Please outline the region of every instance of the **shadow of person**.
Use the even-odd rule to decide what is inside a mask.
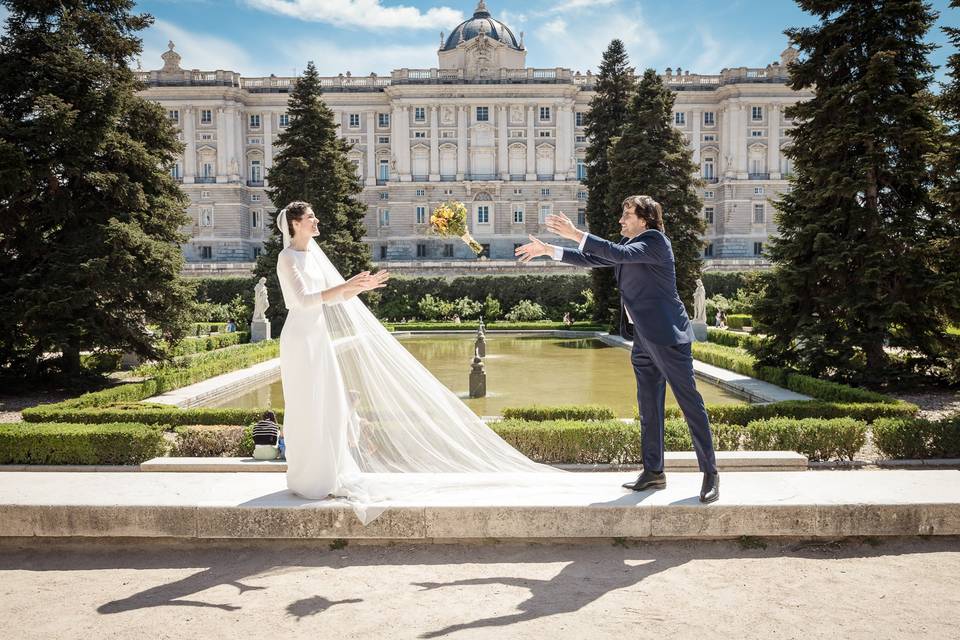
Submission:
[[[496,577],[469,579],[440,583],[412,583],[426,590],[463,586],[502,585],[528,589],[531,596],[516,606],[521,611],[514,614],[486,618],[450,626],[421,634],[420,638],[436,638],[469,629],[495,628],[554,615],[574,612],[588,605],[609,592],[633,586],[653,575],[687,563],[691,558],[673,561],[660,559],[648,559],[641,564],[633,566],[623,559],[617,564],[604,561],[598,569],[597,561],[588,559],[571,561],[552,579],[546,580],[511,577]]]
[[[333,601],[329,600],[321,596],[314,596],[312,597],[299,600],[289,604],[286,608],[287,613],[295,617],[299,620],[305,617],[316,615],[325,611],[331,607],[340,604],[351,604],[364,602],[358,598]]]
[[[103,614],[111,614],[152,607],[169,606],[183,606],[213,608],[229,611],[234,611],[242,608],[234,605],[209,603],[197,600],[185,599],[186,596],[200,592],[219,585],[233,586],[242,594],[248,591],[257,591],[266,589],[266,587],[250,586],[239,581],[242,576],[236,574],[250,575],[260,572],[248,566],[241,572],[225,567],[212,567],[179,580],[141,591],[129,597],[105,603],[97,608],[97,612]],[[267,569],[275,564],[271,561],[261,569]]]

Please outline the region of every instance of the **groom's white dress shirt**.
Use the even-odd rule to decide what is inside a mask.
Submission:
[[[562,261],[563,257],[564,248],[559,246],[554,246],[552,258],[556,261]],[[582,252],[587,238],[587,234],[585,232],[579,243],[578,249]],[[624,306],[624,311],[629,324],[634,324],[628,310]]]

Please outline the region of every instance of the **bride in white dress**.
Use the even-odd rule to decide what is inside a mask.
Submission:
[[[288,314],[280,336],[281,375],[285,405],[284,427],[288,489],[307,499],[346,498],[364,523],[368,523],[393,502],[426,494],[448,494],[463,489],[538,487],[544,483],[543,473],[553,473],[551,484],[568,473],[529,460],[504,441],[422,365],[382,325],[356,294],[384,286],[389,274],[364,272],[345,281],[313,239],[318,233],[317,220],[308,203],[293,202],[276,218],[285,242],[278,259],[277,272]]]

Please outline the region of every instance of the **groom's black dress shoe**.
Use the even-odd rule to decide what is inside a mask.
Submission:
[[[666,487],[666,478],[665,473],[661,472],[658,473],[644,470],[640,475],[637,480],[631,483],[624,483],[622,487],[636,491],[643,491],[647,489],[661,489]]]
[[[700,494],[700,503],[711,503],[717,501],[719,498],[719,473],[704,473],[701,491]]]

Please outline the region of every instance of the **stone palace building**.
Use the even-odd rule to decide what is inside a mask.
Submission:
[[[427,225],[431,209],[444,200],[462,200],[469,208],[471,233],[484,246],[490,263],[513,260],[513,250],[532,233],[542,233],[545,215],[562,210],[585,229],[585,115],[593,93],[594,75],[564,68],[527,68],[523,32],[517,37],[508,26],[493,18],[482,0],[471,18],[441,37],[436,68],[395,70],[388,76],[343,74],[322,79],[324,95],[352,149],[349,154],[365,186],[361,198],[368,207],[365,241],[371,245],[373,260],[453,267],[475,257],[462,242],[428,236]],[[148,88],[142,94],[162,105],[179,128],[186,152],[173,171],[191,200],[186,259],[192,267],[252,262],[260,252],[274,208],[266,193],[277,134],[289,124],[286,105],[294,77],[244,77],[233,71],[185,70],[171,42],[162,69],[137,73]],[[776,232],[771,199],[786,188],[791,166],[783,151],[791,122],[784,117],[784,107],[804,97],[786,86],[786,65],[797,53],[789,48],[766,68],[726,68],[718,75],[702,75],[667,68],[662,78],[677,96],[673,121],[686,137],[704,180],[705,259],[719,268],[757,264],[768,237]]]

